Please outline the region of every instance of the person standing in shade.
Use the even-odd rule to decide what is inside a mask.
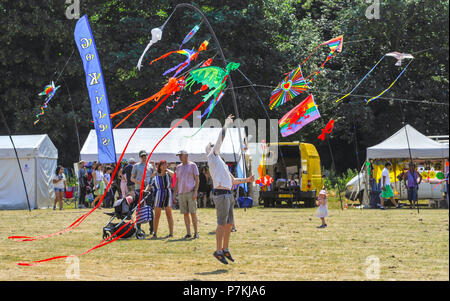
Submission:
[[[66,182],[66,178],[63,172],[64,172],[64,168],[62,166],[58,166],[56,169],[55,174],[53,177],[52,181],[54,185],[55,197],[53,209],[55,211],[56,207],[57,202],[59,205],[59,209],[62,210],[63,208],[63,203],[64,193],[67,188]]]
[[[185,238],[191,238],[190,217],[192,218],[192,223],[194,230],[194,239],[199,238],[198,229],[198,222],[196,213],[197,207],[197,196],[199,184],[199,173],[197,165],[195,163],[188,160],[188,153],[184,150],[180,150],[177,155],[180,159],[181,163],[176,168],[176,181],[175,188],[176,196],[178,200],[180,209],[180,213],[184,215],[184,219],[187,232]]]
[[[416,203],[418,202],[418,191],[419,185],[422,181],[422,177],[420,173],[418,173],[415,167],[414,163],[411,162],[409,165],[408,171],[404,174],[404,178],[405,184],[407,187],[407,191],[408,199],[410,203],[410,208],[414,208]]]
[[[388,199],[393,203],[396,208],[401,208],[401,207],[394,199],[394,192],[393,192],[390,180],[390,176],[389,172],[393,165],[389,162],[385,163],[385,167],[382,172],[380,181],[381,183],[382,194],[381,195],[381,204],[380,209],[384,210],[385,209],[384,204],[385,200]]]
[[[232,228],[234,224],[234,207],[235,201],[231,189],[233,185],[237,185],[252,182],[254,181],[254,176],[246,178],[236,178],[231,174],[227,165],[220,156],[220,149],[226,134],[226,130],[233,122],[233,116],[229,115],[225,122],[224,126],[221,131],[217,140],[216,144],[209,143],[206,147],[207,160],[213,184],[213,199],[216,209],[217,218],[216,241],[216,250],[212,255],[223,264],[228,264],[227,259],[233,262],[235,262],[229,250],[229,242]]]
[[[78,207],[81,208],[85,208],[87,207],[86,200],[86,193],[88,184],[87,177],[87,173],[85,165],[85,161],[81,160],[78,164],[78,175],[79,191],[80,191],[78,203]]]
[[[199,190],[198,205],[200,208],[203,202],[203,207],[205,208],[207,207],[208,193],[208,181],[207,168],[203,167],[201,172],[199,176]]]
[[[124,174],[126,178],[126,182],[127,189],[126,189],[128,193],[134,193],[135,188],[135,184],[134,183],[131,179],[131,175],[133,167],[135,164],[136,163],[134,158],[131,158],[127,161],[129,162],[123,169],[122,174]]]

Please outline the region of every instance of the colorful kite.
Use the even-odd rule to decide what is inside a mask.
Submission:
[[[39,121],[40,119],[40,116],[43,116],[45,112],[43,111],[49,106],[47,106],[51,99],[52,99],[56,92],[60,87],[60,86],[55,87],[55,85],[53,81],[52,82],[50,85],[45,86],[44,90],[40,93],[37,95],[41,96],[45,94],[46,98],[42,106],[40,107],[41,111],[40,113],[36,115],[37,120],[34,123],[35,126]]]
[[[303,77],[300,64],[295,70],[291,71],[281,83],[279,83],[275,90],[273,90],[270,100],[269,106],[271,110],[272,109],[277,107],[291,100],[302,93],[308,89],[308,85]]]
[[[326,136],[326,134],[331,134],[332,131],[334,126],[334,121],[335,120],[331,119],[330,120],[327,124],[324,129],[320,130],[323,132],[318,136],[318,139],[324,141]]]
[[[183,45],[187,43],[197,32],[200,28],[201,23],[195,26],[192,29],[186,36],[182,42],[179,48],[180,49],[181,49]]]
[[[319,45],[319,46],[323,46],[325,45],[329,46],[330,50],[330,51],[326,59],[321,65],[316,72],[308,76],[306,79],[310,78],[312,75],[312,78],[307,83],[311,83],[316,77],[324,68],[325,64],[333,58],[336,54],[341,52],[342,51],[343,43],[343,37],[342,35],[338,37],[330,40]]]
[[[207,86],[210,90],[210,92],[203,96],[203,102],[208,101],[212,96],[214,97],[210,105],[211,106],[207,115],[206,119],[208,119],[214,108],[216,103],[217,103],[222,92],[226,86],[226,80],[231,71],[236,70],[241,65],[238,63],[231,62],[226,66],[226,70],[215,66],[212,66],[195,69],[189,72],[189,76],[186,80],[186,88],[189,88],[189,92],[194,83],[200,84],[204,87]],[[197,132],[192,135],[191,137],[195,135],[203,128],[204,122],[203,123]]]
[[[153,100],[157,102],[163,102],[170,96],[174,94],[183,90],[186,84],[182,75],[181,77],[177,78],[171,77],[166,85],[157,93],[148,98],[138,101],[110,115],[111,119],[118,115],[126,112],[131,111],[128,115],[119,122],[114,128],[116,128],[119,126],[134,113],[141,107]]]
[[[175,77],[191,63],[189,62],[195,61],[197,58],[199,53],[206,50],[208,45],[208,41],[204,41],[199,48],[197,52],[193,51],[195,50],[190,50],[186,49],[174,51],[169,52],[156,59],[151,62],[150,61],[150,65],[159,60],[167,57],[170,55],[175,53],[184,55],[187,57],[185,61],[172,68],[168,70],[163,73],[164,76],[171,72],[176,71],[173,77]]]
[[[313,95],[309,95],[307,98],[281,118],[279,121],[280,130],[282,137],[286,137],[295,133],[309,123],[321,117],[318,109],[315,103]]]
[[[261,187],[263,186],[267,186],[273,183],[273,178],[268,175],[265,176],[260,178],[255,181],[255,184],[257,184],[261,186]]]

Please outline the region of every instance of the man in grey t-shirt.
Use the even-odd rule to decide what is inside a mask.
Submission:
[[[139,152],[139,156],[141,161],[140,163],[134,165],[131,174],[131,180],[135,185],[135,189],[136,191],[140,191],[142,181],[145,168],[146,167],[147,155],[146,151],[143,150]],[[154,176],[155,171],[152,165],[148,163],[145,177],[144,188],[150,183],[150,179]]]

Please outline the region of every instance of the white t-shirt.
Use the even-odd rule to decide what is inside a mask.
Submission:
[[[54,174],[53,179],[54,180],[58,180],[62,179],[62,181],[58,181],[57,183],[54,183],[54,188],[63,189],[65,188],[64,181],[66,181],[66,177],[65,177],[64,173],[62,174],[57,174],[59,175]]]
[[[389,185],[390,185],[390,179],[389,170],[385,167],[382,172],[380,182],[380,183],[383,188],[383,177],[387,177],[385,179],[384,186]]]
[[[214,155],[214,147],[207,156],[208,164],[210,173],[213,183],[213,187],[215,188],[219,186],[230,189],[231,191],[232,185],[232,179],[228,167],[219,155]]]

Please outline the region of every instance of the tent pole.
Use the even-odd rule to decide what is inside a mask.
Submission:
[[[0,113],[3,120],[8,133],[8,135],[13,146],[13,147],[18,164],[21,175],[24,188],[27,200],[28,210],[31,211],[31,208],[27,190],[25,181],[22,169],[20,164],[20,160],[14,143],[12,138],[10,130],[7,124],[6,119],[0,106]]]

